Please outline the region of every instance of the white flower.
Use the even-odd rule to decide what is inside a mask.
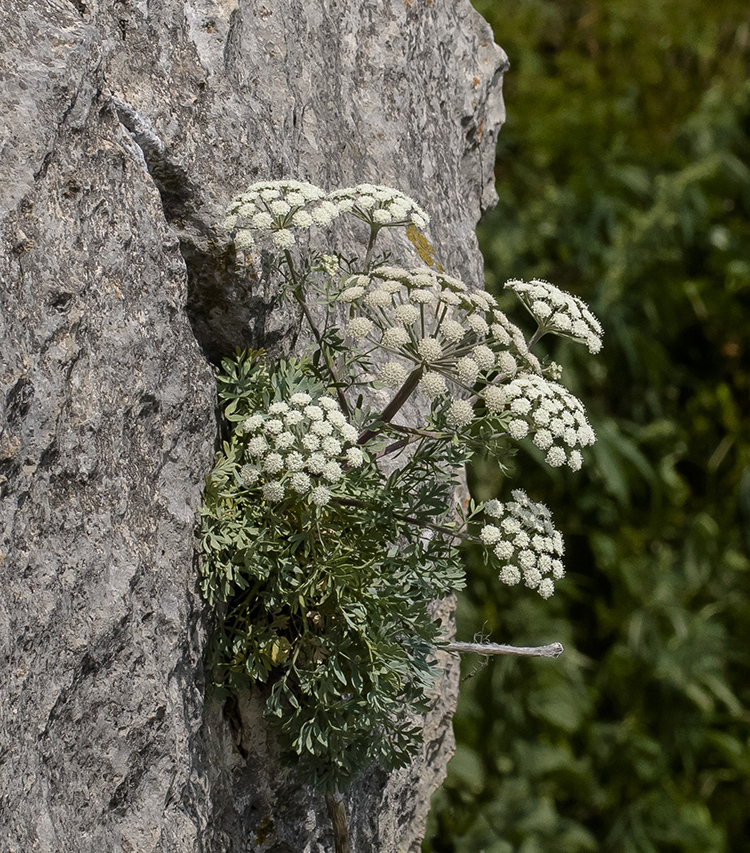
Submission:
[[[241,466],[239,473],[240,478],[243,484],[249,486],[254,484],[258,481],[260,474],[256,468],[247,464]]]
[[[551,446],[554,440],[551,432],[545,429],[541,429],[537,431],[532,440],[536,447],[542,450],[548,450]]]
[[[409,294],[409,298],[411,302],[424,305],[429,304],[435,301],[435,296],[430,290],[422,289],[414,289]]]
[[[507,429],[508,429],[508,434],[515,440],[520,440],[524,438],[528,435],[528,425],[526,421],[519,419],[514,419],[509,422]]]
[[[291,209],[290,205],[286,201],[282,200],[278,200],[271,202],[270,207],[272,213],[277,216],[283,216],[287,214]]]
[[[273,217],[266,211],[260,211],[253,216],[251,221],[253,226],[258,229],[270,229],[273,223]]]
[[[397,326],[395,327],[390,327],[384,331],[381,342],[383,346],[390,348],[400,347],[406,345],[410,339],[408,332],[401,326]]]
[[[358,448],[352,447],[347,450],[345,454],[348,465],[353,468],[360,468],[364,462],[364,453]]]
[[[458,360],[456,366],[459,379],[465,384],[471,386],[475,383],[479,374],[479,367],[475,361],[469,357],[463,357]]]
[[[352,303],[361,297],[365,292],[365,288],[356,284],[355,286],[348,287],[337,297],[337,301],[348,303]]]
[[[278,481],[272,481],[265,484],[262,489],[263,497],[268,501],[276,502],[280,500],[284,497],[285,489],[283,483]]]
[[[497,526],[491,525],[485,525],[480,532],[480,538],[483,544],[488,545],[496,544],[502,538],[502,532]]]
[[[282,432],[275,438],[275,445],[278,450],[287,450],[295,443],[295,439],[294,435],[288,432]]]
[[[291,473],[297,472],[302,470],[305,464],[304,457],[298,451],[293,451],[287,455],[285,459],[285,465],[287,470]]]
[[[380,368],[379,375],[380,380],[390,387],[397,387],[403,384],[406,379],[408,374],[406,369],[400,364],[396,362],[391,361],[386,363]]]
[[[513,545],[507,541],[502,541],[497,543],[494,549],[494,552],[497,558],[501,560],[508,560],[513,556],[514,550]]]
[[[474,413],[472,405],[467,401],[463,400],[459,400],[452,403],[448,410],[446,421],[449,426],[456,428],[462,428],[469,425],[474,420]]]
[[[321,421],[324,417],[324,412],[322,408],[316,405],[307,405],[304,410],[304,414],[309,420],[314,421]]]
[[[554,578],[558,579],[562,578],[565,574],[564,567],[562,563],[559,559],[552,559],[552,573]]]
[[[303,447],[308,451],[312,452],[318,449],[320,445],[320,440],[318,436],[313,433],[306,433],[302,438],[301,442]]]
[[[521,574],[518,568],[513,565],[507,565],[500,570],[499,579],[505,584],[510,586],[518,584],[521,578]]]
[[[392,222],[392,215],[387,209],[381,208],[375,210],[372,217],[374,222],[381,224],[386,224]]]
[[[333,434],[333,425],[328,421],[316,421],[311,426],[311,432],[318,436],[324,437]]]
[[[264,470],[271,475],[279,473],[284,468],[284,461],[282,456],[275,452],[267,454],[263,463]]]
[[[364,300],[367,305],[372,308],[390,306],[392,303],[392,295],[387,290],[378,288],[368,293]]]
[[[491,385],[484,388],[483,395],[488,412],[495,414],[503,410],[506,404],[506,395],[504,389],[501,387]]]
[[[340,480],[342,476],[342,470],[339,464],[334,461],[330,461],[325,466],[322,472],[323,478],[332,483]]]
[[[284,416],[284,421],[287,426],[294,426],[298,424],[303,420],[303,416],[301,412],[295,411],[291,411]]]
[[[519,552],[518,557],[518,561],[521,567],[526,570],[530,569],[536,566],[537,560],[535,553],[532,550],[526,549]]]
[[[491,349],[484,345],[474,346],[472,350],[472,356],[481,370],[488,370],[495,366],[495,356]]]
[[[559,467],[566,463],[566,456],[565,452],[561,447],[553,446],[548,450],[545,462],[546,461],[551,467]]]
[[[395,321],[404,325],[411,325],[419,319],[420,315],[420,310],[414,305],[404,304],[397,307],[394,312],[393,315]]]
[[[254,457],[260,456],[264,454],[268,448],[266,441],[262,436],[258,436],[249,441],[247,447],[247,452],[249,456]]]
[[[504,513],[504,508],[501,502],[496,499],[493,499],[484,504],[484,511],[486,515],[495,518],[501,518]]]
[[[277,435],[283,431],[284,427],[283,421],[275,418],[265,421],[263,428],[265,432],[271,435]]]
[[[272,234],[272,241],[274,245],[281,249],[287,249],[294,245],[296,241],[293,233],[287,229],[280,229]]]
[[[373,328],[373,323],[368,318],[362,317],[357,317],[350,321],[346,328],[346,334],[356,340],[360,340],[365,338],[370,333]]]
[[[221,228],[226,231],[231,231],[235,227],[237,220],[237,215],[229,215],[223,220]]]
[[[478,335],[487,335],[489,332],[489,327],[486,321],[482,317],[477,314],[472,314],[467,318],[467,322],[470,328]]]
[[[344,414],[337,410],[335,411],[330,411],[327,416],[328,418],[328,422],[335,428],[339,430],[346,424],[346,420]]]
[[[574,471],[578,471],[581,467],[583,462],[583,458],[581,454],[578,450],[574,450],[569,453],[567,465]]]
[[[512,412],[522,415],[527,415],[531,410],[532,406],[528,398],[522,397],[517,397],[512,400],[510,407]]]
[[[310,492],[310,501],[317,506],[323,506],[329,503],[331,496],[330,490],[323,486],[317,486]]]
[[[466,332],[461,323],[451,319],[445,319],[440,326],[440,331],[444,336],[446,338],[453,343],[459,343],[464,337]]]
[[[491,331],[494,339],[504,346],[511,344],[511,337],[503,326],[497,323],[493,323],[491,326]]]
[[[423,360],[429,362],[438,360],[442,355],[442,348],[440,344],[435,338],[425,337],[418,342],[417,349],[419,354]]]
[[[263,200],[268,201],[279,197],[279,190],[276,188],[269,188],[261,191],[260,196]]]
[[[537,591],[542,598],[547,599],[553,595],[554,591],[554,586],[553,581],[549,578],[544,578],[539,584]]]
[[[340,409],[339,403],[332,397],[322,396],[317,400],[317,404],[327,412],[338,412]]]
[[[257,432],[263,424],[264,419],[261,415],[255,414],[245,419],[242,424],[243,431],[248,432]]]
[[[292,475],[290,479],[290,485],[293,490],[301,494],[305,493],[310,490],[311,482],[309,476],[302,472],[297,472]]]
[[[340,429],[340,433],[345,442],[353,443],[357,441],[359,434],[356,428],[349,424],[344,424]]]
[[[321,445],[323,451],[327,456],[332,457],[337,456],[341,451],[341,445],[339,441],[332,437],[327,437],[322,440]]]
[[[307,459],[306,464],[307,470],[312,474],[317,475],[321,474],[328,460],[322,453],[314,453]]]
[[[420,381],[419,386],[423,393],[430,399],[435,399],[447,392],[447,387],[444,379],[440,374],[433,372],[426,372]]]
[[[322,271],[331,276],[332,276],[339,270],[339,259],[337,255],[325,254],[321,257],[320,264]],[[312,222],[311,217],[309,222]]]
[[[234,239],[235,247],[241,251],[245,251],[251,248],[254,244],[254,239],[251,231],[247,230],[239,230]]]
[[[292,218],[292,223],[295,227],[302,228],[309,228],[313,223],[312,218],[308,212],[303,210],[300,210],[295,213]]]
[[[497,360],[497,365],[503,373],[514,373],[517,369],[517,361],[508,351],[503,351],[499,353]]]

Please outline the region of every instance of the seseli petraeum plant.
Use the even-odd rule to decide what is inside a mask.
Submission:
[[[414,201],[394,189],[365,184],[328,193],[310,184],[291,180],[256,183],[232,201],[225,224],[239,250],[252,254],[260,248],[285,297],[297,300],[313,341],[306,356],[269,363],[262,353],[245,352],[225,361],[218,381],[227,437],[207,481],[202,513],[200,580],[203,596],[224,615],[217,639],[219,682],[231,691],[253,682],[267,684],[267,715],[303,778],[328,792],[342,791],[356,773],[375,761],[387,769],[407,764],[418,745],[417,724],[436,674],[434,649],[448,640],[430,614],[430,603],[462,587],[461,542],[478,541],[503,584],[522,584],[547,599],[563,574],[563,541],[547,509],[516,488],[508,502],[455,504],[456,475],[477,450],[492,453],[502,466],[519,443],[530,442],[545,453],[548,465],[581,468],[581,449],[595,440],[581,402],[558,382],[562,370],[554,363],[544,367],[528,347],[549,332],[584,342],[592,353],[600,349],[602,329],[582,301],[543,281],[507,282],[538,324],[530,342],[497,306],[493,297],[431,267],[406,268],[375,252],[378,233],[384,228],[424,229],[429,217]],[[299,247],[309,228],[330,229],[342,215],[363,222],[363,258],[347,258],[330,247],[326,254]]]

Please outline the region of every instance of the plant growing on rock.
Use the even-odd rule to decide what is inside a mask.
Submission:
[[[520,584],[548,599],[563,574],[563,541],[547,509],[516,488],[508,502],[455,504],[455,474],[479,450],[493,454],[502,465],[524,441],[545,452],[548,465],[579,469],[594,435],[581,402],[562,385],[557,364],[542,365],[530,348],[545,332],[583,341],[593,353],[601,346],[601,327],[583,303],[546,282],[508,282],[538,325],[529,341],[486,292],[472,289],[435,266],[405,267],[376,252],[377,235],[383,228],[408,228],[412,237],[428,224],[428,216],[413,200],[393,189],[366,184],[330,192],[299,181],[271,181],[255,184],[232,200],[224,226],[244,253],[261,249],[285,296],[298,302],[313,340],[305,355],[269,363],[262,353],[245,352],[224,361],[218,389],[226,425],[226,439],[207,482],[202,512],[200,584],[205,599],[224,613],[218,638],[220,682],[231,691],[251,682],[267,684],[266,711],[288,756],[307,780],[330,794],[344,789],[356,773],[375,761],[387,769],[407,764],[418,744],[416,718],[428,707],[428,691],[435,678],[434,648],[448,642],[430,614],[429,603],[462,587],[461,542],[477,541],[504,584]],[[358,218],[367,227],[362,259],[300,249],[300,239],[309,228],[329,229],[342,216]]]

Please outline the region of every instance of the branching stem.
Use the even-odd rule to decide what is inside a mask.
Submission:
[[[389,423],[407,401],[416,388],[423,374],[423,366],[421,365],[412,371],[397,393],[382,413],[379,420],[384,423]],[[371,439],[378,434],[379,430],[368,430],[362,432],[358,439],[358,444],[362,445],[367,443]]]

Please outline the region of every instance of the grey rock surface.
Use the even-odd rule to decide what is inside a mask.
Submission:
[[[0,580],[0,849],[12,853],[116,853],[256,851],[321,853],[333,849],[324,802],[281,767],[254,693],[226,705],[205,696],[204,656],[210,624],[195,590],[194,531],[204,476],[211,464],[217,433],[212,364],[239,346],[293,347],[299,321],[237,256],[217,226],[229,197],[257,178],[298,177],[328,188],[366,181],[393,185],[416,198],[434,217],[427,234],[446,270],[480,287],[483,276],[473,228],[494,198],[492,171],[495,138],[504,117],[500,86],[506,58],[466,0],[3,0],[0,38]],[[432,790],[439,784],[452,748],[450,721],[456,694],[456,668],[448,667],[426,725],[424,755],[411,767],[388,778],[375,769],[346,795],[353,849],[359,853],[417,850]]]

